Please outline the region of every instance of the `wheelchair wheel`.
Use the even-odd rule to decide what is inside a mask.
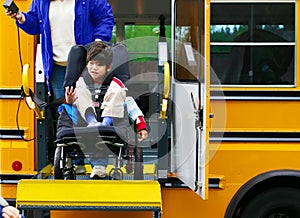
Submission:
[[[54,179],[64,179],[64,176],[63,169],[60,168],[61,155],[62,149],[61,147],[57,147],[55,151],[54,160]]]

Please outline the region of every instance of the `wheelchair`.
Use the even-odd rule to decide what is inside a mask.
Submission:
[[[77,179],[75,168],[76,160],[84,158],[108,158],[114,163],[108,174],[108,179],[123,180],[123,173],[122,167],[126,163],[125,169],[127,174],[133,174],[133,179],[143,180],[143,149],[139,147],[136,134],[132,127],[134,123],[130,123],[128,116],[121,118],[114,118],[114,126],[98,126],[84,127],[79,125],[75,127],[67,111],[64,107],[59,117],[56,138],[54,142],[55,150],[53,167],[54,169],[54,179],[58,179],[73,180]],[[89,46],[77,46],[72,47],[68,57],[68,64],[64,83],[64,87],[71,86],[75,86],[76,82],[84,70],[86,63],[86,52]],[[113,68],[103,84],[108,84],[113,76],[118,77],[122,82],[126,82],[129,78],[128,56],[126,48],[121,44],[112,45],[113,55]],[[104,86],[100,89],[91,90],[93,98],[103,98],[107,88]],[[128,139],[130,134],[133,140]]]
[[[58,138],[55,142],[56,147],[54,161],[54,179],[61,179],[72,180],[76,179],[75,166],[76,160],[80,158],[91,158],[98,154],[98,158],[109,156],[107,157],[113,158],[113,166],[107,175],[109,179],[123,180],[123,172],[121,168],[124,164],[124,160],[129,163],[125,169],[128,174],[132,173],[132,167],[130,161],[131,158],[129,150],[131,145],[118,134],[118,127],[108,126],[101,126],[99,127],[83,127],[67,128],[58,132]],[[137,179],[143,179],[142,169],[138,169],[137,165],[135,165],[134,178]],[[139,155],[134,157],[137,164],[142,162],[142,153],[139,151],[134,153]],[[137,150],[136,146],[134,149]]]

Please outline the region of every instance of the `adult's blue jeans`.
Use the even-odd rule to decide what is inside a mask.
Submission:
[[[59,66],[61,65],[54,64],[52,74],[50,79],[50,83],[53,91],[54,99],[58,99],[64,96],[65,90],[64,92],[63,84],[65,77],[66,71],[66,67],[64,66]]]

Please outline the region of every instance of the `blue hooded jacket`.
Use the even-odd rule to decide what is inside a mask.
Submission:
[[[111,6],[109,4],[106,0],[75,0],[75,12],[74,31],[76,44],[86,44],[95,41],[95,39],[100,39],[104,41],[110,41],[112,36],[112,31],[114,24],[114,18]],[[41,34],[41,41],[42,59],[48,92],[50,92],[49,80],[52,74],[53,62],[53,51],[50,28],[49,14],[50,0],[32,0],[30,8],[28,12],[24,13],[26,20],[24,24],[16,22],[18,27],[19,27],[27,33],[31,35],[36,35]]]

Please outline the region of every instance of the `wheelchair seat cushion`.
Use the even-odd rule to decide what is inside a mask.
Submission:
[[[126,133],[120,128],[113,126],[90,126],[92,127],[87,127],[61,128],[57,133],[57,141],[63,140],[65,138],[74,138],[74,140],[78,140],[99,141],[99,140],[117,142],[119,143],[124,142],[127,140],[126,135]]]

